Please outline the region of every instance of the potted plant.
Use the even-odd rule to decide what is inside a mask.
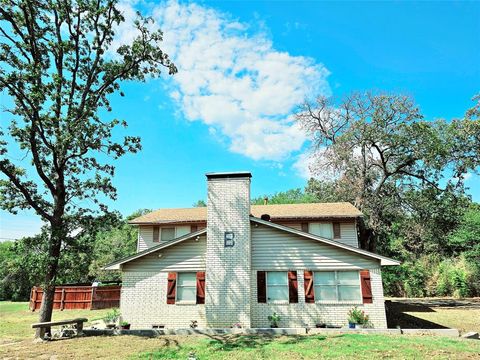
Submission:
[[[130,323],[126,321],[121,321],[120,326],[121,329],[124,330],[129,330],[130,328]]]
[[[369,316],[362,310],[358,309],[357,305],[355,307],[351,309],[348,313],[348,320],[349,328],[354,328],[358,329],[363,327],[368,324],[369,320]]]
[[[108,329],[112,329],[115,328],[116,324],[117,321],[120,315],[120,313],[118,309],[114,308],[105,315],[104,319],[103,319]]]
[[[272,315],[268,316],[268,320],[269,320],[271,324],[271,328],[278,328],[278,324],[281,319],[281,318],[275,311]]]

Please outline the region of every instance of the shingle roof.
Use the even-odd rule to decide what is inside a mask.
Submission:
[[[329,218],[356,218],[362,216],[362,213],[351,204],[346,202],[341,202],[337,203],[321,203],[268,205],[251,205],[251,214],[256,217],[260,217],[264,214],[270,215],[272,219],[278,220],[285,219],[306,219]],[[194,208],[182,208],[162,209],[156,210],[132,220],[129,224],[155,224],[181,222],[204,222],[207,218],[207,207],[196,207]]]

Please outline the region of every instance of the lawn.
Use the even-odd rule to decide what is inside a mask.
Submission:
[[[417,359],[421,358],[444,359],[480,359],[480,341],[424,336],[402,336],[350,334],[335,336],[281,336],[277,337],[261,336],[171,336],[156,338],[146,338],[134,336],[88,337],[33,344],[33,331],[29,325],[37,320],[38,313],[29,312],[26,303],[0,302],[0,359],[28,359],[33,358],[48,359],[52,358],[65,359],[87,358],[110,359],[187,359],[191,353],[198,359],[328,359],[332,358],[347,359],[354,357],[358,359],[386,358],[393,359]],[[54,320],[84,316],[91,320],[101,318],[107,310],[54,311]]]
[[[31,327],[31,323],[38,322],[39,311],[31,312],[28,308],[28,302],[0,302],[0,344],[4,343],[8,340],[15,340],[29,338],[33,337],[34,331]],[[53,321],[58,320],[69,319],[79,317],[84,317],[92,321],[102,318],[109,310],[69,310],[61,311],[55,310],[53,316]]]

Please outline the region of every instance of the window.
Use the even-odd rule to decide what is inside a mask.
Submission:
[[[289,301],[289,296],[288,279],[287,272],[267,272],[267,301],[275,301],[282,300]]]
[[[309,233],[320,236],[326,238],[331,239],[333,238],[333,234],[332,223],[310,223],[309,226]]]
[[[322,301],[361,301],[360,280],[358,271],[335,271],[331,272],[314,272],[314,283],[315,299]]]
[[[169,228],[162,228],[161,231],[161,241],[166,241],[171,240],[175,238],[175,228],[173,227]]]
[[[196,273],[178,273],[176,299],[177,302],[196,302]]]

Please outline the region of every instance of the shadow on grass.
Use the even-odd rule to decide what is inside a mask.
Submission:
[[[207,346],[214,348],[215,350],[232,351],[238,349],[253,349],[265,347],[274,341],[278,341],[279,336],[277,335],[261,334],[263,335],[207,335],[210,339]],[[293,345],[314,340],[325,340],[327,336],[321,336],[289,335],[285,341],[280,342],[281,345]]]
[[[421,303],[415,302],[409,303],[401,302],[387,301],[385,302],[387,318],[387,326],[390,328],[400,327],[406,329],[445,329],[449,328],[439,324],[406,313],[409,312],[436,312],[431,307]]]

